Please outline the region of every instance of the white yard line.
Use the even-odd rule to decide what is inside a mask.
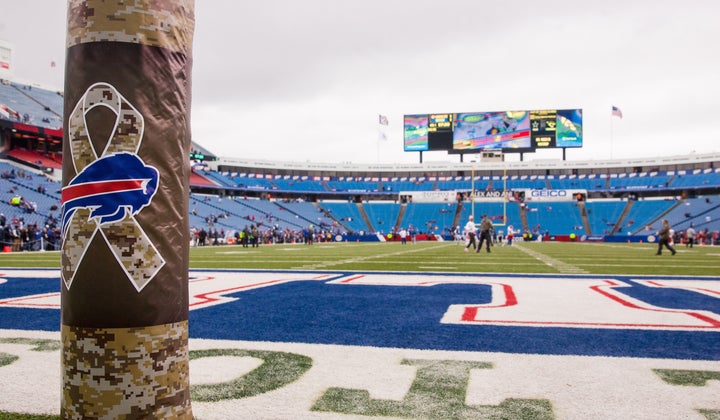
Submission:
[[[530,249],[516,243],[515,247],[521,251],[529,255],[542,263],[547,265],[557,270],[563,274],[586,274],[589,273],[585,270],[575,266],[553,258],[542,253]]]
[[[442,243],[431,247],[419,247],[417,248],[409,246],[407,247],[411,249],[383,254],[378,254],[366,256],[355,257],[342,260],[337,260],[313,264],[309,264],[298,267],[294,267],[293,269],[311,270],[322,269],[334,266],[365,261],[392,256],[396,256],[403,255],[430,250],[437,248],[450,246],[446,243]]]

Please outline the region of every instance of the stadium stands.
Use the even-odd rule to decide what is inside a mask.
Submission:
[[[715,186],[720,185],[720,173],[719,171],[708,168],[704,170],[697,169],[692,171],[678,171],[676,175],[673,178],[671,185],[672,187],[681,188],[701,188],[709,186]]]
[[[311,227],[319,233],[326,231],[334,234],[387,233],[412,226],[416,232],[439,234],[449,239],[455,226],[462,225],[470,213],[488,214],[496,225],[496,230],[506,231],[509,224],[517,230],[532,233],[534,237],[546,234],[553,236],[564,235],[618,237],[654,234],[661,218],[668,218],[679,233],[692,224],[695,229],[712,233],[720,231],[720,194],[683,199],[674,195],[674,190],[668,185],[669,197],[641,197],[635,200],[620,198],[590,198],[583,202],[569,201],[530,201],[525,203],[512,201],[468,202],[407,203],[370,200],[361,201],[321,199],[311,203],[298,197],[290,199],[263,199],[244,195],[226,196],[191,194],[189,222],[194,229],[220,232],[225,240],[246,226],[258,225],[262,229],[293,232],[296,239],[302,230]],[[0,163],[0,171],[4,174],[0,183],[2,189],[0,209],[11,225],[23,226],[34,225],[43,228],[51,223],[56,226],[60,213],[60,182],[7,161]],[[287,191],[296,195],[326,190],[327,181],[304,180],[292,183],[282,178],[274,191]],[[665,177],[641,176],[619,178],[633,181],[611,185],[611,190],[621,185],[638,189],[655,189],[678,180]],[[517,186],[535,186],[546,181],[558,187],[558,191],[578,185],[590,186],[586,183],[574,184],[572,176],[561,179],[515,179],[507,182]],[[714,179],[714,173],[684,174],[684,178],[691,185],[707,186]],[[218,185],[207,180],[222,179],[223,175],[213,171],[202,171],[204,183]],[[16,195],[33,207],[27,209],[11,202]],[[246,193],[252,192],[251,185],[244,189],[237,184],[227,191]],[[453,187],[463,187],[465,181],[450,180]],[[602,178],[588,178],[588,182],[596,182]],[[261,177],[261,182],[271,182]],[[246,180],[258,178],[241,177]]]
[[[319,167],[312,164],[218,158],[196,144],[192,152],[191,190],[189,218],[191,229],[228,239],[247,226],[257,225],[268,233],[264,238],[269,241],[302,240],[303,232],[311,229],[324,238],[326,233],[373,239],[380,233],[384,234],[412,226],[417,231],[451,238],[454,227],[464,224],[469,214],[489,214],[498,230],[506,231],[511,224],[515,230],[536,236],[546,235],[559,241],[573,234],[584,239],[605,240],[644,239],[655,233],[662,219],[667,218],[679,233],[691,226],[716,238],[720,229],[720,156],[716,154],[633,160],[568,162],[564,161],[531,162],[441,163],[410,165],[376,165],[330,164]],[[15,249],[14,229],[30,231],[19,242],[31,244],[27,249],[41,249],[51,240],[50,249],[57,249],[59,238],[61,150],[63,97],[59,93],[32,86],[3,81],[0,85],[0,138],[4,151],[0,158],[0,211],[5,219],[0,239],[3,250],[9,243]]]
[[[579,175],[560,175],[556,177],[550,177],[549,180],[550,188],[555,189],[571,189],[580,188],[588,190],[601,190],[608,189],[607,181],[606,177],[594,174],[583,175],[577,176]]]
[[[347,228],[348,232],[357,233],[370,233],[371,229],[365,221],[360,205],[350,201],[339,202],[335,201],[327,201],[320,203],[320,206],[330,214],[332,214],[333,218]]]
[[[394,231],[400,212],[400,204],[394,203],[387,203],[381,202],[370,205],[362,204],[370,223],[370,227],[372,232],[388,233]]]
[[[677,206],[672,207],[668,213],[663,218],[667,218],[676,231],[685,230],[692,225],[697,230],[702,230],[707,229],[711,231],[715,231],[720,230],[720,201],[716,195],[715,197],[699,197],[687,199],[679,202]]]
[[[280,192],[306,192],[310,193],[315,192],[324,192],[328,190],[323,183],[306,179],[275,178],[272,183],[276,186],[276,190]]]
[[[610,188],[613,189],[636,190],[648,189],[667,188],[670,184],[671,176],[667,175],[660,175],[656,173],[644,173],[646,172],[636,173],[623,173],[611,176],[610,179]]]
[[[434,182],[429,182],[422,178],[418,179],[409,180],[407,176],[401,179],[392,180],[383,182],[383,190],[388,191],[400,192],[403,191],[431,191],[437,189],[452,189],[449,182],[443,183],[443,185],[439,186]]]
[[[63,107],[63,97],[58,93],[45,90],[41,88],[9,82],[4,82],[0,84],[0,119],[19,122],[45,128],[58,128],[63,125],[61,119]]]
[[[573,233],[579,236],[592,234],[587,231],[579,204],[574,202],[542,202],[544,203],[532,204],[528,206],[529,211],[526,212],[527,224],[524,230],[529,231],[535,235],[542,234],[546,232],[552,235],[567,235]]]
[[[284,200],[282,201],[276,201],[275,204],[281,212],[284,210],[293,215],[298,223],[304,226],[307,225],[307,226],[311,225],[326,229],[336,228],[342,224],[335,220],[326,211],[326,210],[312,203],[300,200]]]
[[[405,210],[400,226],[406,228],[413,227],[417,233],[428,232],[442,234],[451,234],[453,227],[458,223],[455,223],[456,215],[458,207],[456,203],[408,203]]]
[[[379,180],[372,181],[358,180],[352,179],[340,179],[325,181],[330,191],[337,192],[345,192],[354,194],[358,194],[380,191]]]
[[[596,235],[610,235],[614,233],[616,225],[622,224],[622,215],[627,205],[626,202],[614,200],[608,201],[590,201],[585,204],[589,222],[590,230],[589,234]]]
[[[217,187],[218,185],[211,180],[205,177],[204,174],[199,173],[193,170],[191,173],[189,182],[191,186],[198,187]]]
[[[62,170],[62,162],[57,159],[56,157],[30,150],[20,147],[18,147],[8,151],[7,156],[16,160],[17,161],[36,166],[38,168],[51,168],[57,170]]]

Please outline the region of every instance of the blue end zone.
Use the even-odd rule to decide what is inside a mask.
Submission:
[[[461,302],[483,304],[491,302],[491,288],[486,285],[458,284],[438,284],[428,287],[362,285],[358,286],[335,284],[319,281],[296,281],[232,294],[239,300],[190,311],[190,337],[194,338],[349,345],[421,349],[594,356],[621,356],[682,359],[720,360],[720,332],[584,328],[444,324],[439,321],[451,305]],[[702,310],[720,314],[720,299],[685,290],[647,287],[628,278],[613,277],[633,286],[622,289],[624,294],[656,306],[689,310]],[[60,326],[60,312],[56,309],[29,309],[0,306],[0,329],[12,329],[58,331]],[[0,285],[0,300],[44,293],[59,293],[60,278],[29,278],[7,277],[8,282]],[[543,276],[533,276],[542,281]]]
[[[297,282],[235,294],[241,299],[228,304],[190,312],[191,337],[235,340],[312,343],[424,349],[570,355],[615,356],[720,360],[720,353],[717,349],[720,333],[702,332],[535,327],[516,327],[439,324],[440,320],[449,305],[460,301],[489,302],[489,287],[476,285],[438,285],[431,287],[364,286],[350,287],[313,282]]]
[[[655,306],[667,308],[689,310],[704,310],[720,314],[720,299],[686,290],[670,288],[665,288],[647,287],[632,280],[627,279],[624,281],[634,284],[632,288],[623,289],[623,293]]]
[[[45,331],[59,331],[60,327],[60,311],[51,309],[38,309],[8,308],[0,306],[0,329],[40,330]],[[32,277],[6,277],[8,283],[0,284],[0,302],[6,299],[39,294],[50,293],[59,293],[60,289],[60,278]]]

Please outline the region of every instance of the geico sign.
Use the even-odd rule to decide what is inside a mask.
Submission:
[[[566,197],[569,195],[568,194],[567,190],[532,190],[531,192],[531,196],[534,197]]]
[[[586,194],[585,190],[555,190],[540,189],[536,190],[525,190],[525,199],[529,201],[570,201],[575,199],[575,195],[579,193]]]

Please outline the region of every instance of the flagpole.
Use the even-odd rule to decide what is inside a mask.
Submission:
[[[614,137],[614,123],[613,119],[614,119],[612,113],[610,117],[611,121],[611,135],[610,154],[610,158],[612,161],[613,157],[613,153]]]
[[[610,155],[611,160],[613,157],[614,135],[614,124],[613,117],[617,116],[618,118],[622,119],[623,117],[622,111],[620,109],[613,105],[611,109],[611,134]]]
[[[382,114],[378,114],[378,129],[377,152],[377,162],[380,163],[380,145],[383,141],[387,140],[387,134],[385,129],[389,124],[387,116]]]
[[[382,140],[381,139],[382,134],[380,133],[379,133],[377,141],[377,163],[380,163],[380,144]]]

